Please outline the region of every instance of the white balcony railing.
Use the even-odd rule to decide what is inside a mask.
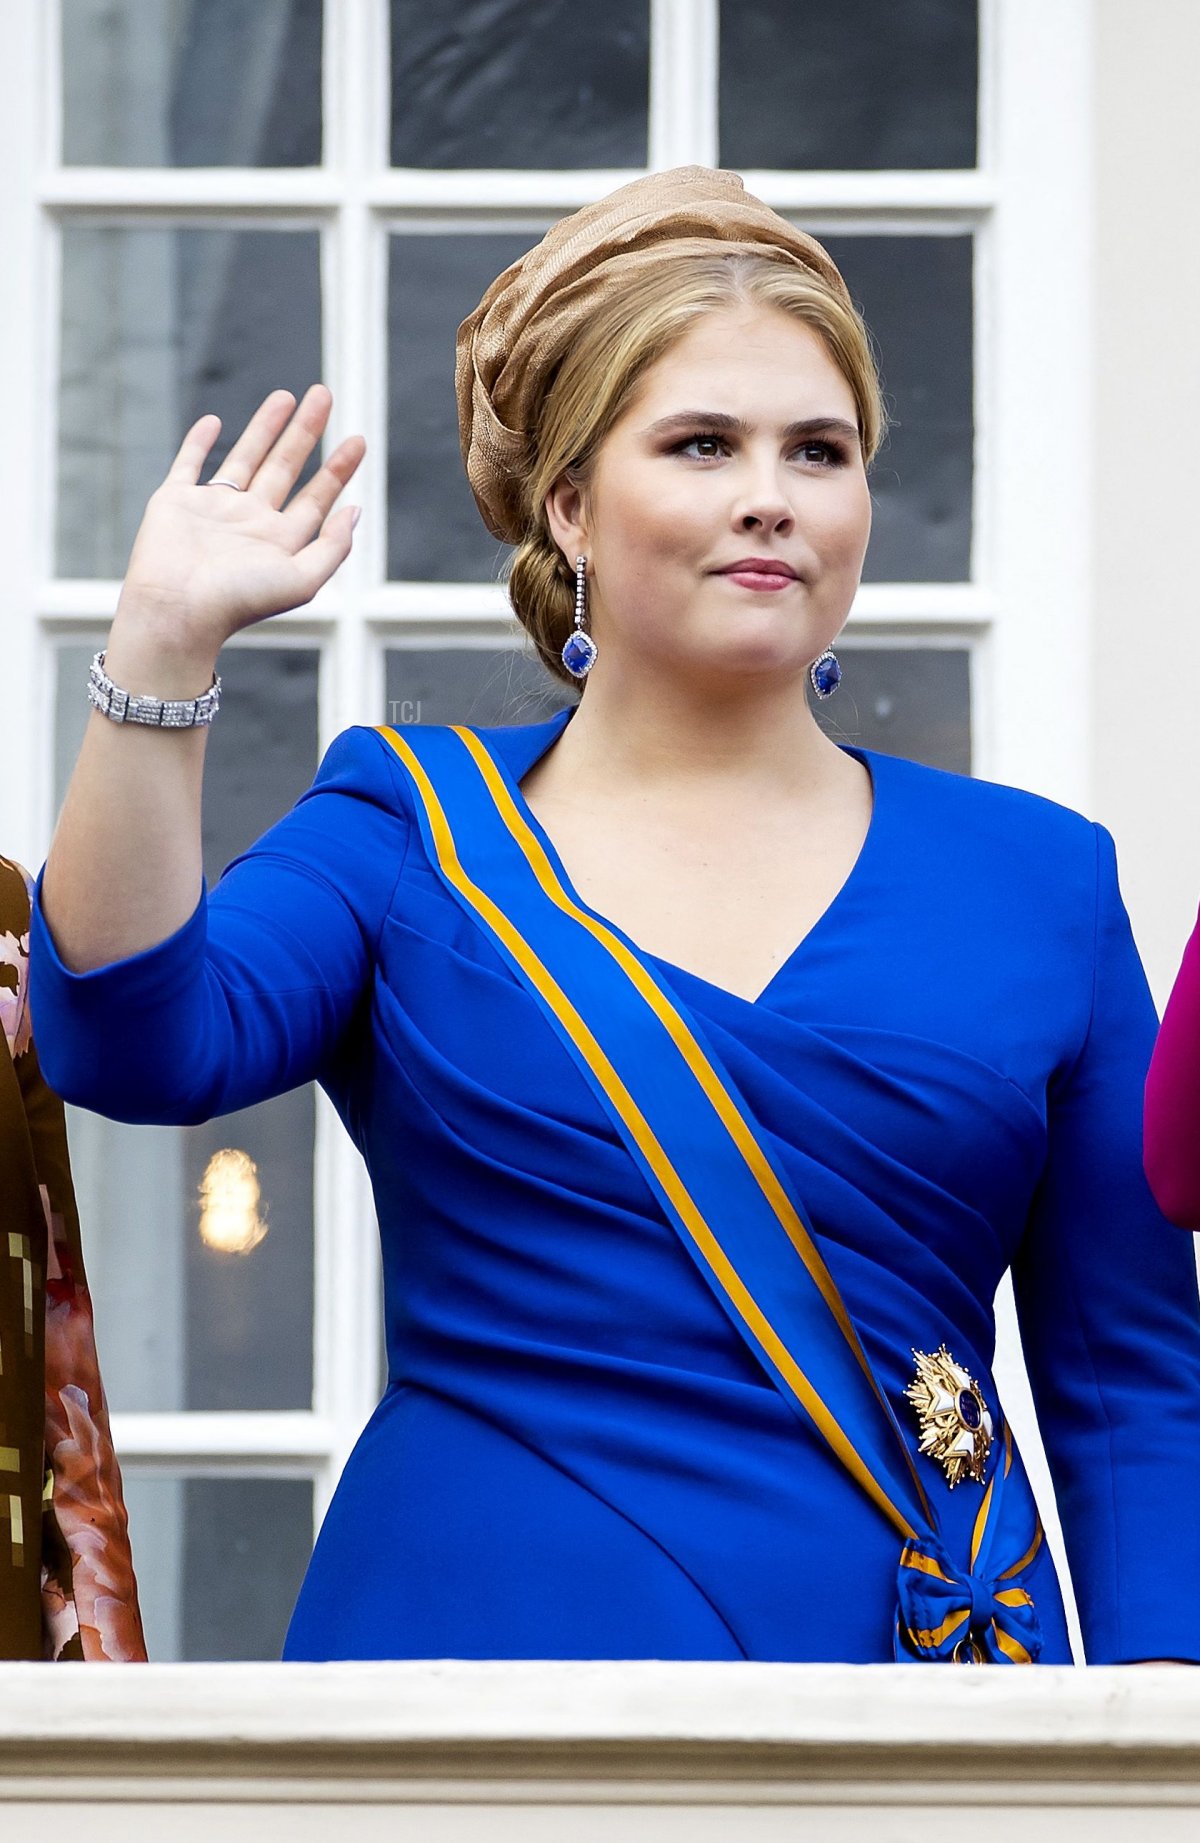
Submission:
[[[1182,1669],[969,1669],[804,1667],[788,1665],[425,1662],[325,1666],[195,1665],[134,1668],[0,1665],[0,1826],[6,1839],[70,1834],[94,1843],[272,1840],[420,1838],[425,1843],[589,1842],[610,1837],[625,1843],[869,1839],[871,1843],[1010,1843],[1184,1840],[1200,1836],[1200,1673]]]

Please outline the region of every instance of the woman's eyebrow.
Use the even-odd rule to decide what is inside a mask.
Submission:
[[[681,428],[701,426],[714,432],[745,436],[752,432],[749,425],[741,419],[725,413],[696,409],[675,412],[652,423],[645,432],[652,436],[671,432]],[[784,439],[790,441],[826,434],[837,434],[856,442],[859,438],[859,428],[841,417],[818,416],[800,420],[787,425],[783,432]]]

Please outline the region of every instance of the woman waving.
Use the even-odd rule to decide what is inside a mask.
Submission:
[[[544,665],[583,697],[549,722],[504,729],[355,727],[336,739],[300,803],[206,891],[199,874],[201,761],[218,647],[236,629],[306,598],[349,548],[351,514],[331,509],[362,448],[343,442],[308,486],[288,499],[328,414],[328,393],[264,403],[209,486],[197,483],[216,428],[198,423],[142,525],[109,647],[92,672],[93,716],[45,874],[34,935],[35,989],[57,1078],[74,1099],[131,1121],[198,1121],[318,1078],[367,1162],[382,1235],[390,1380],[328,1512],[288,1638],[289,1657],[627,1657],[1023,1663],[1070,1660],[1062,1600],[1028,1480],[992,1376],[995,1289],[1010,1267],[1092,1661],[1199,1655],[1200,1470],[1200,1315],[1190,1249],[1155,1210],[1141,1166],[1141,1100],[1156,1021],[1120,898],[1108,834],[1050,802],[830,741],[811,711],[842,676],[833,648],[855,599],[872,519],[868,475],[884,420],[869,338],[829,254],[724,172],[652,173],[566,219],[492,284],[457,334],[457,403],[466,472],[488,530],[515,549],[509,596]]]

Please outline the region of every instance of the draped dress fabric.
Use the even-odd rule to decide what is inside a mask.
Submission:
[[[33,986],[53,1079],[71,1099],[128,1121],[200,1121],[318,1078],[370,1169],[382,1237],[389,1386],[348,1464],[321,1532],[287,1640],[287,1657],[635,1657],[879,1661],[891,1659],[899,1543],[894,1530],[786,1404],[715,1302],[583,1077],[526,990],[439,880],[424,851],[404,773],[382,735],[356,728],[336,739],[308,795],[225,873],[176,935],[140,955],[85,975],[67,972],[38,909],[33,930]],[[858,863],[832,905],[753,1003],[646,954],[730,1073],[797,1194],[879,1379],[916,1450],[918,1427],[904,1397],[917,1349],[948,1347],[995,1407],[993,1294],[1009,1266],[1091,1662],[1200,1654],[1200,1316],[1190,1244],[1158,1214],[1141,1171],[1141,1096],[1156,1020],[1120,900],[1108,834],[1047,801],[859,750],[874,780],[873,818]],[[566,712],[544,724],[479,732],[513,790],[570,721]],[[950,1491],[934,1461],[916,1460],[948,1541],[965,1550],[980,1500],[971,1481]],[[1070,1659],[1054,1567],[1044,1546],[1025,1577],[1043,1626],[1045,1663]],[[1018,1458],[1011,1489],[1029,1495]]]
[[[1200,1229],[1200,920],[1190,937],[1162,1022],[1151,1063],[1145,1098],[1145,1166],[1154,1196],[1169,1219],[1188,1229]]]

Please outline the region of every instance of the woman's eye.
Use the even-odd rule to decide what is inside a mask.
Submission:
[[[716,458],[725,446],[724,439],[717,434],[693,434],[677,447],[676,452],[686,452],[693,449],[697,451],[700,458]]]
[[[840,451],[828,442],[819,441],[806,443],[797,451],[806,462],[817,465],[826,466],[836,465],[842,458]]]

